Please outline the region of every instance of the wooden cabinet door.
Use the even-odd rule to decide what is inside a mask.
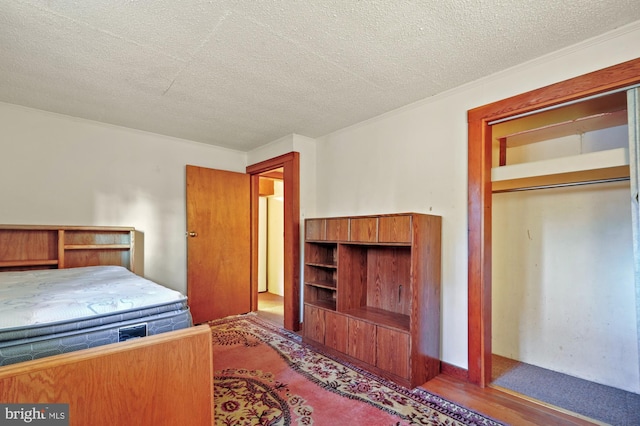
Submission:
[[[325,345],[343,353],[347,353],[348,339],[348,318],[341,314],[329,311],[325,311]]]
[[[326,239],[329,241],[347,241],[349,237],[349,219],[345,218],[335,218],[331,219],[326,219]]]
[[[378,217],[365,217],[363,218],[350,218],[350,241],[355,242],[378,242]]]
[[[403,378],[409,379],[410,373],[410,342],[408,333],[406,333],[379,326],[377,328],[377,367]]]
[[[304,310],[304,319],[303,323],[304,331],[304,336],[309,339],[319,343],[324,344],[325,340],[325,311],[322,309],[308,305],[305,305]]]
[[[325,240],[326,236],[325,223],[325,219],[309,219],[305,221],[305,240],[312,240],[316,241]]]
[[[187,291],[188,301],[195,324],[232,315],[251,312],[251,267],[250,176],[246,174],[191,166],[186,167],[187,231],[194,234],[187,237]]]
[[[352,318],[348,318],[348,335],[349,333],[347,354],[355,358],[370,364],[372,365],[376,365],[376,326],[370,323]]]
[[[411,232],[412,227],[410,215],[398,215],[396,216],[383,216],[379,218],[379,222],[378,241],[382,243],[411,243],[412,239]]]

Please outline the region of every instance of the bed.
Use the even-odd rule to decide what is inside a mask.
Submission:
[[[105,424],[113,424],[116,408],[125,410],[126,424],[212,424],[212,372],[210,334],[207,326],[192,327],[186,296],[135,274],[137,231],[127,227],[95,227],[0,225],[0,403],[70,403],[70,424],[102,424],[95,419],[102,415]]]
[[[111,265],[29,271],[0,272],[0,366],[127,340],[190,327],[192,324],[186,297],[176,291],[169,289],[137,275],[123,267]]]

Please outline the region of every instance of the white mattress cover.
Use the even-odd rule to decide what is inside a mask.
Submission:
[[[105,315],[185,300],[185,296],[179,292],[165,287],[139,276],[120,266],[96,266],[77,268],[0,273],[0,328],[14,328],[27,327],[38,324],[63,322],[88,317]]]

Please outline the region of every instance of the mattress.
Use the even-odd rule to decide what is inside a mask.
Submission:
[[[192,324],[186,297],[178,292],[136,275],[121,266],[97,266],[54,270],[46,270],[0,273],[0,365],[8,364],[77,350],[188,327]]]

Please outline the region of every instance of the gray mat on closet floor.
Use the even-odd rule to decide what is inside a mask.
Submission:
[[[493,385],[499,386],[558,407],[616,426],[635,426],[640,425],[640,395],[630,392],[592,382],[524,363],[513,362],[506,366],[495,366],[494,371],[494,378]]]

